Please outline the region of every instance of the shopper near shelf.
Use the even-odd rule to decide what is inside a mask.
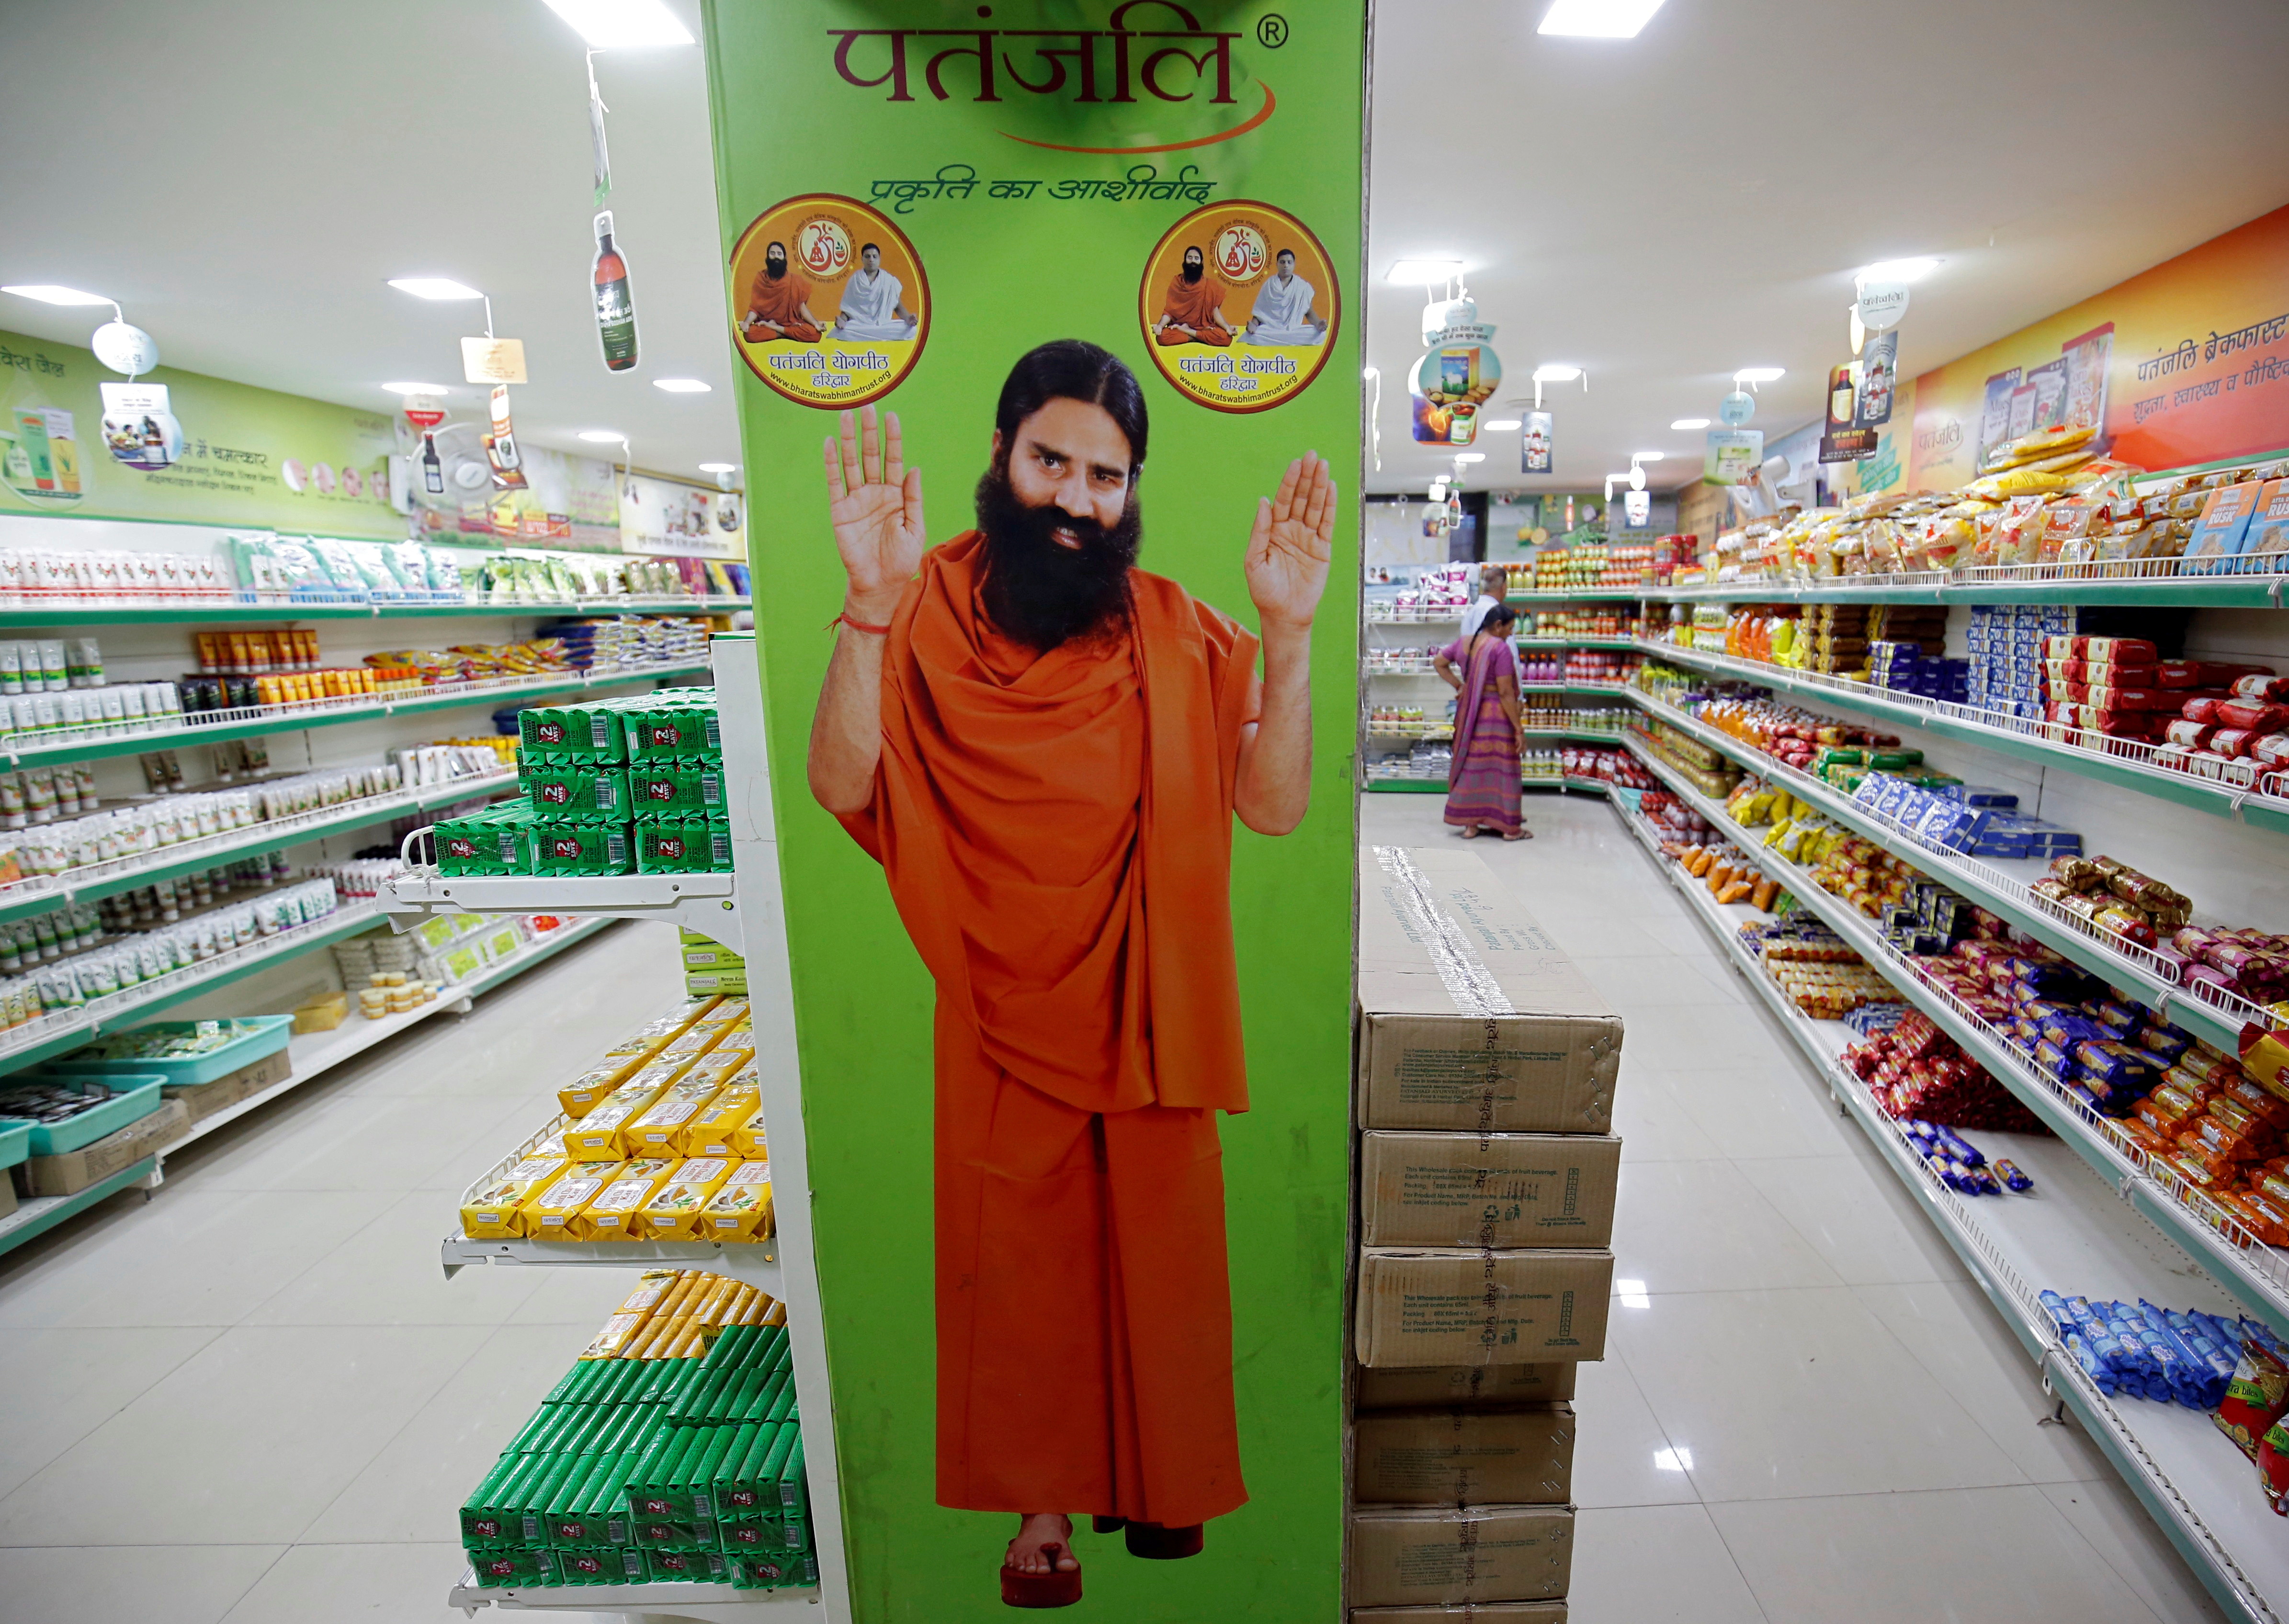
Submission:
[[[1517,617],[1506,605],[1498,603],[1486,613],[1479,626],[1433,654],[1434,669],[1458,694],[1455,736],[1448,769],[1449,790],[1444,820],[1471,840],[1486,829],[1500,832],[1506,840],[1531,838],[1522,821],[1520,761],[1522,733],[1517,661],[1509,640]]]
[[[1502,565],[1491,564],[1481,567],[1479,595],[1464,611],[1461,630],[1463,637],[1467,639],[1479,630],[1489,611],[1503,605],[1507,586],[1507,573]]]
[[[920,472],[905,467],[898,416],[846,415],[824,449],[833,532],[849,582],[810,739],[807,776],[815,796],[884,867],[893,899],[938,989],[935,1046],[937,1500],[947,1508],[1017,1512],[1023,1520],[1002,1560],[1003,1598],[1022,1605],[1063,1605],[1080,1599],[1069,1515],[1089,1512],[1144,1556],[1193,1555],[1206,1523],[1246,1501],[1237,1443],[1223,1180],[1216,1115],[1248,1108],[1229,895],[1232,816],[1270,836],[1295,830],[1310,803],[1310,628],[1329,569],[1336,493],[1327,462],[1306,452],[1255,510],[1243,558],[1259,639],[1173,580],[1137,569],[1146,402],[1131,370],[1097,345],[1063,339],[1020,358],[1001,392],[975,529],[927,551]]]
[[[1188,246],[1184,251],[1180,271],[1167,289],[1162,314],[1153,325],[1156,340],[1164,346],[1195,342],[1218,347],[1229,346],[1233,338],[1220,309],[1225,284],[1206,275],[1204,254],[1198,246]]]
[[[738,324],[743,336],[749,343],[766,343],[781,338],[808,343],[820,340],[819,322],[807,305],[811,283],[799,274],[790,271],[786,244],[775,241],[767,245],[765,264],[752,285],[747,308]]]

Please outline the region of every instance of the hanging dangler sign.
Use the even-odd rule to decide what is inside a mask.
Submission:
[[[1754,417],[1755,401],[1751,395],[1737,387],[1720,401],[1718,410],[1719,420],[1730,428],[1740,428]]]
[[[490,404],[490,427],[482,438],[495,490],[525,490],[528,482],[522,469],[522,459],[514,432],[508,386],[501,384],[491,390]]]
[[[405,418],[419,430],[434,429],[444,421],[446,412],[443,402],[435,395],[416,394],[404,397],[402,409]]]
[[[1544,410],[1524,413],[1521,428],[1521,473],[1548,474],[1554,471],[1554,433],[1553,414]]]
[[[1424,355],[1410,375],[1413,439],[1424,444],[1467,446],[1475,442],[1479,409],[1498,386],[1502,374],[1501,362],[1490,345],[1467,341],[1441,345]]]

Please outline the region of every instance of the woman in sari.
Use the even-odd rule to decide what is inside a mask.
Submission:
[[[1483,829],[1498,831],[1506,840],[1531,838],[1520,816],[1520,746],[1522,738],[1517,663],[1509,639],[1517,617],[1505,604],[1489,609],[1478,629],[1433,654],[1435,670],[1458,694],[1445,822],[1460,828],[1464,839],[1476,838]]]

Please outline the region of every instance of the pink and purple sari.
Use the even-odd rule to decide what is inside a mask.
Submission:
[[[1445,650],[1448,659],[1464,671],[1464,685],[1458,698],[1445,821],[1457,826],[1492,825],[1507,835],[1521,829],[1519,739],[1500,704],[1499,678],[1518,676],[1515,657],[1507,638],[1482,635],[1458,640]]]

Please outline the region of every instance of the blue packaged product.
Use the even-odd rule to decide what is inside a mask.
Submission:
[[[2173,1027],[2149,1024],[2140,1027],[2131,1039],[2137,1047],[2153,1055],[2164,1064],[2174,1063],[2193,1044],[2190,1036]]]
[[[2038,1293],[2038,1302],[2051,1317],[2062,1338],[2076,1329],[2077,1323],[2064,1299],[2054,1290],[2045,1289]]]
[[[1966,1195],[1975,1196],[1982,1193],[1976,1175],[1972,1169],[1961,1162],[1942,1152],[1932,1158],[1941,1167],[1942,1178],[1949,1186]]]
[[[2061,1081],[2066,1081],[2075,1077],[2076,1066],[2073,1055],[2047,1040],[2040,1040],[2036,1044],[2032,1057],[2035,1065],[2046,1074]]]
[[[2094,1001],[2086,1007],[2087,1014],[2110,1029],[2110,1034],[2126,1039],[2136,1031],[2146,1016],[2142,1008],[2117,999],[2110,998]]]
[[[2065,1339],[2065,1346],[2078,1365],[2104,1396],[2111,1397],[2118,1394],[2119,1386],[2114,1372],[2093,1349],[2086,1339],[2080,1334],[2070,1333]]]
[[[1984,1155],[1950,1127],[1942,1125],[1936,1127],[1936,1135],[1958,1159],[1973,1167],[1985,1165],[1986,1158]]]
[[[2024,1193],[2035,1188],[2033,1181],[2007,1158],[1997,1158],[1991,1165],[1991,1169],[2007,1188],[2016,1193]]]
[[[2039,1038],[2062,1049],[2091,1041],[2109,1039],[2110,1031],[2097,1022],[2078,1014],[2062,1013],[2038,1018],[2036,1023]]]
[[[2077,1042],[2072,1052],[2086,1078],[2112,1087],[2128,1085],[2149,1089],[2159,1070],[2153,1055],[2126,1044],[2113,1040],[2094,1039]]]

